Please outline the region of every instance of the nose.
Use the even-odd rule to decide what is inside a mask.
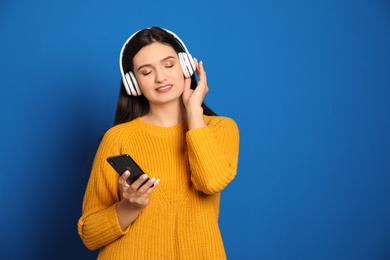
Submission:
[[[156,69],[155,76],[155,81],[159,83],[164,81],[166,80],[166,76],[164,72],[160,69]]]

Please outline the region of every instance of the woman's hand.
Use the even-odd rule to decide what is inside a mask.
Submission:
[[[195,57],[194,60],[199,79],[198,84],[194,91],[191,87],[191,78],[185,78],[185,87],[184,91],[182,95],[183,102],[186,109],[187,116],[189,125],[189,130],[206,126],[206,123],[203,116],[203,111],[202,104],[205,97],[209,89],[207,85],[207,79],[202,60],[199,64]]]
[[[119,188],[122,193],[124,199],[125,199],[132,205],[137,208],[141,209],[148,205],[149,201],[148,197],[154,189],[158,185],[159,181],[154,178],[149,179],[141,188],[141,184],[145,182],[148,178],[146,174],[141,175],[137,180],[130,185],[127,182],[127,180],[130,175],[130,171],[125,171],[118,179]]]
[[[201,108],[201,106],[206,95],[208,91],[207,80],[202,60],[200,63],[194,58],[194,61],[198,75],[199,79],[198,84],[195,90],[191,89],[191,78],[186,78],[185,81],[185,88],[182,96],[183,100],[183,102],[187,111]]]
[[[127,180],[130,175],[130,171],[125,171],[122,175],[118,180],[119,188],[123,195],[123,199],[118,203],[116,208],[117,212],[118,222],[120,226],[123,231],[136,219],[141,212],[143,208],[147,206],[149,202],[149,196],[152,192],[158,185],[159,181],[154,178],[149,179],[142,187],[139,186],[146,181],[148,177],[144,174],[138,178],[135,182],[130,185],[127,182]]]

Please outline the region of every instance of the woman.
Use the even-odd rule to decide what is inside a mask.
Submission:
[[[226,257],[218,225],[220,193],[235,176],[237,167],[239,138],[238,128],[234,121],[228,118],[216,116],[203,102],[208,89],[203,63],[192,58],[179,38],[171,32],[157,27],[140,30],[126,42],[121,53],[121,69],[123,78],[113,127],[106,132],[96,154],[83,202],[83,213],[78,224],[79,233],[86,246],[92,250],[100,248],[99,259],[225,259]],[[146,173],[130,185],[126,181],[130,174],[127,170],[120,178],[106,161],[107,157],[128,153]],[[197,84],[191,67],[198,73],[199,81]],[[145,185],[140,185],[149,178]]]

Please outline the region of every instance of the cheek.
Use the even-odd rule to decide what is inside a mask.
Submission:
[[[185,83],[185,79],[183,75],[182,75],[176,79],[177,84],[176,84],[179,88],[180,89],[183,91],[184,91]]]
[[[181,68],[180,66],[177,70],[176,68],[175,77],[175,79],[179,82],[181,82],[182,81],[184,85],[184,80],[185,78]]]
[[[145,79],[137,80],[139,86],[141,90],[143,95],[144,95],[147,100],[151,100],[150,99],[153,92],[151,91],[154,90],[154,85],[149,82],[149,80],[147,80],[144,78]]]
[[[176,68],[177,73],[178,77],[183,77],[184,78],[183,70],[182,69],[180,63]]]
[[[152,85],[149,78],[145,77],[139,77],[141,78],[137,78],[137,80],[138,84],[141,89],[141,92],[144,88],[145,90],[151,87]]]

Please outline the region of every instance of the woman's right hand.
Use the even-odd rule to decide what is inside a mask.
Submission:
[[[130,171],[125,171],[118,179],[119,188],[123,195],[123,199],[127,200],[132,206],[137,208],[142,209],[148,205],[149,201],[149,196],[152,192],[157,186],[160,180],[156,180],[154,177],[150,179],[141,187],[142,182],[143,184],[148,177],[146,174],[141,175],[137,180],[130,185],[127,182],[127,180],[130,175]]]
[[[158,186],[159,181],[154,178],[149,179],[142,187],[140,187],[145,181],[148,177],[144,174],[138,178],[135,182],[130,185],[127,182],[127,180],[130,175],[130,171],[125,171],[122,175],[118,180],[119,188],[123,195],[123,199],[118,203],[116,208],[118,220],[118,222],[123,232],[135,219],[136,219],[141,212],[143,208],[147,206],[149,202],[149,196],[154,189]]]

